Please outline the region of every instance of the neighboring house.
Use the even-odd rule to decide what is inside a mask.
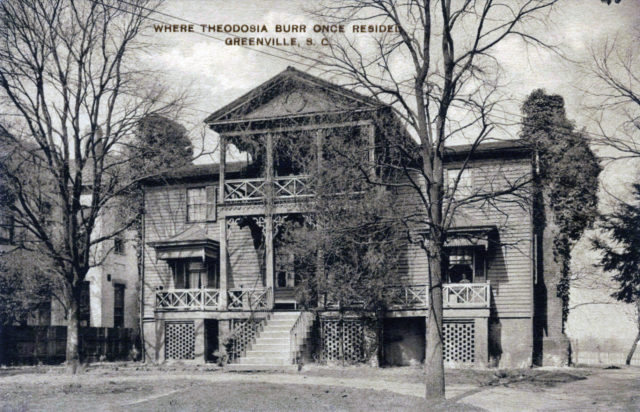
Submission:
[[[215,351],[230,339],[236,369],[290,365],[311,349],[323,360],[363,361],[368,338],[366,317],[354,310],[342,318],[333,307],[318,307],[317,316],[298,307],[294,293],[296,275],[279,269],[283,257],[274,241],[283,220],[304,212],[301,202],[313,199],[303,170],[292,169],[290,160],[274,157],[274,136],[282,137],[279,144],[296,144],[296,133],[310,134],[320,142],[337,129],[349,129],[373,142],[379,139],[373,119],[388,108],[373,100],[290,68],[206,118],[206,124],[220,135],[220,165],[201,165],[175,170],[145,183],[144,261],[142,285],[144,346],[147,361],[182,360],[213,361]],[[526,367],[534,363],[562,362],[562,319],[553,285],[546,284],[541,265],[542,233],[533,224],[533,201],[527,184],[514,193],[473,207],[462,208],[457,215],[447,245],[448,277],[444,286],[444,324],[445,360],[451,364],[498,365],[502,367]],[[402,282],[388,291],[394,300],[384,314],[382,348],[384,364],[407,364],[424,360],[427,307],[427,259],[418,242],[425,241],[422,228],[415,227],[416,242],[406,244],[399,275]],[[458,187],[461,191],[498,190],[528,182],[532,171],[532,153],[516,141],[484,144],[474,153]],[[226,163],[227,145],[242,137],[260,146],[260,168],[255,157],[248,164]],[[452,148],[446,166],[449,179],[457,173],[469,152],[468,147]],[[407,189],[396,192],[409,207],[416,203],[416,194]]]
[[[83,293],[80,304],[79,322],[81,326],[100,327],[139,328],[140,296],[136,244],[136,234],[134,230],[127,230],[115,238],[109,239],[94,247],[93,256],[95,266],[91,268],[86,276]],[[27,319],[27,324],[32,325],[66,326],[65,308],[53,295],[50,302]],[[24,228],[16,227],[10,214],[6,213],[0,216],[0,254],[10,250],[29,236]],[[109,234],[117,216],[116,211],[105,208],[95,227],[93,236],[100,236],[103,232]],[[83,197],[82,201],[86,202],[90,200]]]

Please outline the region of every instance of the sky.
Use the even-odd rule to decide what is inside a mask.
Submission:
[[[512,100],[511,107],[502,108],[507,112],[518,113],[520,104],[534,88],[544,88],[547,92],[560,94],[565,98],[568,117],[589,131],[595,131],[582,106],[585,100],[584,90],[594,86],[584,82],[584,76],[575,63],[587,60],[591,49],[616,36],[627,36],[637,32],[640,22],[640,0],[624,0],[618,5],[607,5],[597,0],[561,0],[549,16],[546,24],[533,26],[534,33],[547,42],[558,47],[567,60],[548,50],[524,45],[515,39],[500,43],[495,55],[502,67],[503,93]],[[287,47],[278,48],[229,46],[214,38],[223,39],[230,36],[223,33],[156,33],[151,27],[144,31],[145,39],[155,45],[142,58],[143,63],[160,70],[164,81],[177,87],[187,88],[192,96],[190,109],[181,116],[181,121],[194,130],[202,126],[202,120],[208,115],[277,74],[290,65],[317,75],[313,69],[288,60]],[[281,37],[273,29],[276,24],[305,24],[309,27],[316,22],[303,8],[310,3],[297,0],[168,0],[160,10],[163,14],[156,14],[154,18],[165,23],[182,24],[186,21],[198,24],[244,24],[267,25],[270,33],[252,34],[273,37]],[[620,162],[610,166],[603,175],[610,190],[622,190],[629,185],[616,183],[627,181],[636,176],[629,170],[636,170],[636,165]],[[206,144],[215,144],[215,137],[208,136]],[[313,37],[312,33],[297,37]],[[206,157],[199,162],[212,161]]]

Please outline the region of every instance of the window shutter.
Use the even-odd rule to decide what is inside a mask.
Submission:
[[[217,207],[216,202],[217,204],[216,198],[217,192],[215,186],[206,186],[206,204],[207,202],[206,211],[206,221],[217,221]]]

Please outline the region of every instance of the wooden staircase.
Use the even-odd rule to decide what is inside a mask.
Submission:
[[[298,361],[307,344],[313,320],[309,321],[310,312],[288,311],[284,312],[273,312],[266,322],[263,329],[257,336],[253,345],[247,349],[246,354],[238,359],[236,363],[229,364],[224,368],[229,371],[261,371],[298,370]]]

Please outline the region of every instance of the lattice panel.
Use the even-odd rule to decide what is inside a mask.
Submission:
[[[364,328],[362,320],[346,320],[322,319],[321,324],[322,331],[323,359],[326,361],[345,361],[351,363],[363,361]]]
[[[165,325],[165,359],[184,360],[194,359],[195,335],[194,322],[167,322]]]
[[[253,320],[245,319],[235,319],[231,321],[231,328],[234,332],[234,336],[231,347],[231,358],[236,359],[241,356],[249,346],[255,341],[260,325],[260,323]]]
[[[474,323],[470,322],[444,322],[443,326],[444,354],[444,358],[445,362],[452,362],[473,363],[475,359],[475,344],[474,335],[475,337]]]

